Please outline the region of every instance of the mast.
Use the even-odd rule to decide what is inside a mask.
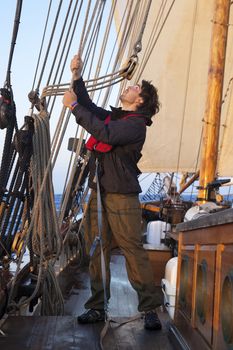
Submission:
[[[218,146],[222,97],[223,80],[224,72],[228,25],[231,0],[215,0],[215,11],[213,23],[209,70],[208,75],[208,89],[204,119],[204,126],[202,144],[202,156],[200,170],[200,177],[199,181],[200,189],[198,195],[198,201],[204,203],[208,197],[207,184],[211,182],[215,179],[218,154]]]

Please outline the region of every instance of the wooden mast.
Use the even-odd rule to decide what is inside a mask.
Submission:
[[[200,189],[198,195],[198,201],[204,203],[207,199],[208,194],[207,191],[207,184],[211,182],[215,179],[218,153],[218,144],[220,123],[220,119],[222,99],[222,93],[225,59],[226,47],[230,6],[231,0],[216,0],[215,5],[215,12],[213,24],[212,38],[210,56],[210,62],[208,76],[208,89],[204,119],[204,127],[202,145],[202,156],[200,170],[200,180],[199,178]]]

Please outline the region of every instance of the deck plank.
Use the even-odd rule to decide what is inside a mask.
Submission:
[[[100,333],[104,326],[103,322],[92,325],[81,325],[77,323],[77,315],[84,311],[84,304],[90,294],[88,270],[87,268],[78,269],[75,265],[71,265],[69,269],[65,271],[67,282],[67,286],[65,294],[65,316],[9,316],[1,329],[6,333],[7,337],[0,337],[0,350],[19,350],[23,349],[38,350],[75,350],[79,349],[92,350],[99,350]],[[172,350],[173,348],[168,338],[168,334],[166,326],[168,320],[168,316],[166,312],[162,312],[159,307],[158,312],[164,328],[160,331],[148,331],[144,330],[142,317],[123,325],[111,322],[107,333],[103,341],[104,349],[109,350],[150,350],[156,347],[159,350]],[[111,297],[109,307],[109,314],[112,319],[119,322],[123,322],[127,320],[131,317],[138,314],[137,307],[137,297],[136,293],[132,288],[128,280],[124,264],[124,258],[119,255],[113,255],[111,263],[111,272],[112,276],[111,291]]]

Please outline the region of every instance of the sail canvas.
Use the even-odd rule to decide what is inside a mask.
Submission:
[[[214,1],[182,0],[175,2],[171,1],[152,1],[142,41],[142,50],[139,54],[139,66],[133,78],[135,82],[145,79],[151,80],[158,89],[161,103],[161,109],[154,119],[153,125],[148,129],[146,142],[143,149],[143,155],[139,165],[143,172],[195,172],[199,169],[202,135],[207,89],[208,70],[214,10]],[[222,106],[222,115],[220,133],[218,165],[218,172],[220,176],[231,176],[233,172],[233,148],[231,139],[233,125],[230,118],[232,114],[231,89],[229,82],[232,76],[232,63],[230,58],[232,53],[232,30],[230,25],[226,62],[226,71],[224,80],[223,97],[228,93]],[[142,1],[141,6],[141,11],[146,8],[147,1]],[[232,14],[229,22],[232,23]]]

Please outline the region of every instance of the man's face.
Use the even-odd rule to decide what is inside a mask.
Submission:
[[[120,97],[120,101],[123,103],[126,102],[131,104],[135,103],[135,101],[141,96],[139,96],[141,92],[141,86],[139,84],[132,86],[128,86],[123,92]]]

